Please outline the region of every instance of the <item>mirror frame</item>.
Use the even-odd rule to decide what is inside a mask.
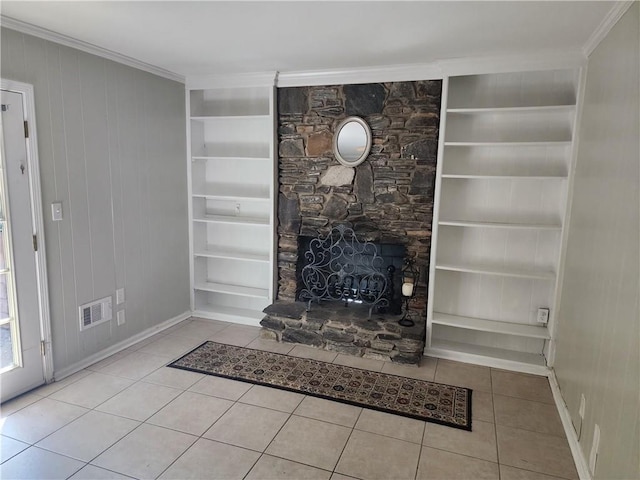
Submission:
[[[333,152],[338,162],[343,165],[349,167],[354,167],[365,161],[370,152],[372,144],[372,133],[370,128],[364,119],[356,116],[350,116],[341,121],[337,127],[333,139]],[[350,160],[343,158],[338,149],[338,142],[341,131],[345,126],[351,122],[355,122],[362,126],[366,135],[366,143],[365,148],[361,156],[354,160]]]

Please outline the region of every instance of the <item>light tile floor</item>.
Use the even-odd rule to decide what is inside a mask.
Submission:
[[[547,379],[428,357],[419,368],[359,358],[288,344],[280,344],[258,338],[261,329],[199,319],[190,319],[63,380],[35,390],[1,406],[0,479],[38,478],[107,479],[137,478],[188,479],[391,479],[395,480],[458,479],[545,480],[578,478]],[[473,388],[473,432],[465,431],[280,390],[164,367],[168,363],[207,339],[245,346]]]

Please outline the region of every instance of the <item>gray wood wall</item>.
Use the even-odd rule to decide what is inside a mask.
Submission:
[[[32,84],[34,89],[43,204],[55,372],[59,371],[129,337],[189,310],[189,277],[184,85],[80,51],[7,29],[1,29],[1,74],[3,78]],[[114,320],[80,332],[77,306],[89,301],[114,294],[121,286],[126,289],[126,325],[116,326],[114,296]],[[64,221],[51,222],[50,203],[62,201]]]
[[[586,395],[586,411],[579,442],[588,461],[594,434],[594,425],[598,424],[601,431],[600,447],[594,478],[611,479],[640,478],[640,316],[639,312],[640,282],[640,216],[639,85],[640,5],[635,3],[594,51],[589,59],[570,222],[565,271],[560,309],[555,368],[562,393],[575,425],[579,426],[580,394]]]

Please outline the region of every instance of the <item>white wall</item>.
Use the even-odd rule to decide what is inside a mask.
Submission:
[[[133,335],[189,310],[188,241],[184,85],[70,48],[7,29],[1,29],[1,77],[34,84],[45,229],[53,343],[54,368],[57,372]],[[111,295],[120,287],[126,288],[126,324],[118,327],[114,321],[79,332],[78,306],[91,300]],[[50,203],[62,201],[65,220],[52,223],[50,216]]]
[[[586,396],[586,413],[580,439],[582,450],[588,460],[596,423],[602,431],[595,478],[610,479],[640,478],[640,317],[639,309],[640,219],[640,153],[639,148],[640,122],[639,29],[640,4],[636,1],[589,58],[583,115],[579,135],[579,145],[562,296],[555,367],[562,393],[577,429],[580,423],[578,412],[581,393]]]

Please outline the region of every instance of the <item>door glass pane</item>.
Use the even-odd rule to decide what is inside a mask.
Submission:
[[[10,317],[9,302],[9,292],[8,287],[9,275],[6,273],[2,273],[0,276],[0,321],[6,319]]]
[[[6,229],[4,220],[0,220],[0,271],[1,271],[7,268],[5,257],[5,243]]]
[[[7,323],[0,325],[0,370],[10,367],[14,365],[13,345],[12,341],[11,324]]]
[[[5,173],[4,169],[0,167],[0,372],[12,369],[20,364],[20,357],[17,351],[17,343],[15,317],[12,316],[12,309],[10,295],[12,291],[10,283],[13,279],[8,259],[9,253],[9,226],[6,220],[5,213],[5,209],[6,193],[4,189],[5,185],[3,177]],[[0,166],[4,161],[3,157]]]

